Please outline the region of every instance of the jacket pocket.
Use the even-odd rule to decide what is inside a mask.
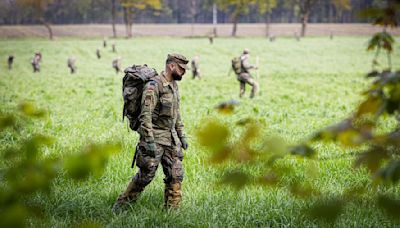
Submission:
[[[171,94],[163,94],[160,99],[160,103],[161,103],[159,116],[172,117],[173,113],[173,95]]]

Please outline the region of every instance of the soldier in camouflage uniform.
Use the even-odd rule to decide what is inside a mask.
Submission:
[[[72,74],[76,73],[77,68],[75,64],[76,63],[76,59],[72,57],[70,57],[69,59],[68,57],[67,64],[67,65],[70,69],[70,73]]]
[[[112,66],[115,70],[117,74],[121,71],[122,59],[121,57],[118,57],[112,61]]]
[[[116,44],[114,42],[112,45],[112,52],[114,52],[115,54],[116,50]]]
[[[199,63],[199,58],[200,57],[196,56],[192,59],[191,64],[192,76],[194,80],[196,77],[200,79],[201,78],[200,74]]]
[[[7,62],[8,64],[8,69],[11,70],[12,68],[12,67],[14,60],[14,56],[12,55],[11,54],[8,58]]]
[[[250,65],[249,60],[250,54],[248,49],[245,49],[240,57],[241,63],[241,72],[237,75],[237,79],[240,83],[240,97],[244,96],[245,90],[246,83],[253,87],[249,98],[253,98],[258,91],[259,85],[251,75],[250,72],[251,69],[255,69],[259,68],[252,65]]]
[[[40,64],[39,66],[42,56],[40,52],[36,52],[33,59],[32,60],[31,62],[33,69],[34,74],[36,72],[40,72]]]
[[[127,188],[118,198],[113,207],[114,213],[119,213],[123,208],[126,203],[135,202],[143,190],[152,180],[160,163],[163,166],[165,189],[164,195],[166,208],[175,208],[179,207],[182,196],[181,186],[184,173],[182,163],[184,155],[182,149],[188,149],[188,144],[184,132],[184,126],[181,119],[180,110],[180,98],[178,88],[176,81],[181,80],[187,68],[188,61],[184,56],[177,54],[171,54],[167,57],[165,70],[144,86],[141,105],[142,109],[139,119],[140,124],[138,131],[140,135],[140,140],[137,146],[136,164],[139,169],[137,173],[132,179]]]
[[[101,58],[100,50],[98,49],[96,49],[96,55],[98,59],[102,59]]]

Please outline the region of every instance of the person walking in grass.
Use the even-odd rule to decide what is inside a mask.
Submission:
[[[192,59],[191,63],[192,77],[194,79],[196,78],[201,79],[200,71],[199,62],[200,61],[198,56],[196,56]]]
[[[8,65],[8,69],[11,70],[13,65],[14,60],[14,56],[13,55],[9,55],[7,61]]]
[[[42,54],[40,52],[36,52],[31,62],[33,68],[33,72],[36,73],[36,72],[40,72],[40,63],[42,58]]]
[[[76,73],[77,68],[76,65],[76,59],[74,57],[70,57],[69,59],[68,57],[67,64],[68,68],[70,68],[70,73],[72,74]]]
[[[250,53],[248,49],[246,49],[248,48],[244,49],[243,54],[239,57],[234,58],[232,61],[232,67],[237,76],[237,80],[239,81],[240,85],[240,91],[239,96],[241,97],[244,95],[245,91],[246,84],[249,84],[252,88],[250,96],[250,98],[254,98],[259,89],[259,86],[257,81],[251,76],[250,71],[250,70],[254,69],[258,69],[258,66],[254,66],[249,63]]]
[[[121,57],[118,57],[112,61],[112,66],[115,70],[117,74],[121,71],[122,59]]]
[[[164,206],[167,208],[178,208],[182,198],[182,184],[184,173],[182,162],[184,155],[182,149],[188,149],[188,143],[184,131],[184,127],[180,113],[180,97],[177,82],[181,80],[186,71],[188,60],[183,56],[179,54],[169,54],[166,59],[165,70],[158,75],[150,79],[144,86],[141,99],[141,112],[139,116],[139,126],[137,130],[140,136],[135,157],[136,165],[139,169],[128,185],[126,189],[117,199],[113,207],[114,213],[119,213],[125,209],[127,204],[135,202],[143,190],[153,179],[156,173],[159,164],[161,164],[165,175],[164,181],[165,185],[164,198]]]

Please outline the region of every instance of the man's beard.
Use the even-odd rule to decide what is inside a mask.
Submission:
[[[175,71],[174,70],[171,74],[172,78],[176,81],[180,81],[182,79],[182,75],[180,75]]]

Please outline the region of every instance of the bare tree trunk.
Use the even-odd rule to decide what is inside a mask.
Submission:
[[[195,0],[191,0],[190,3],[190,14],[192,18],[191,19],[191,36],[194,36],[194,25],[196,21],[197,10],[196,9],[196,2]]]
[[[133,37],[132,28],[132,24],[134,24],[130,21],[128,24],[128,38],[132,38]]]
[[[329,23],[333,23],[333,19],[334,9],[333,5],[330,4],[329,7],[329,14],[328,18],[330,19],[328,19]]]
[[[238,22],[239,14],[235,14],[234,16],[233,14],[233,21],[232,19],[233,25],[232,33],[231,35],[232,37],[236,37],[237,27]]]
[[[265,15],[265,19],[266,19],[265,23],[266,27],[266,37],[269,37],[270,33],[270,26],[271,16],[269,12],[266,12]]]
[[[311,11],[312,7],[317,3],[317,0],[296,0],[295,3],[299,6],[300,10],[302,27],[301,30],[301,37],[304,37],[306,34],[306,29],[309,18]]]
[[[43,25],[45,26],[48,31],[49,35],[49,39],[52,40],[53,40],[53,32],[51,27],[49,23],[44,20],[42,20]]]
[[[233,27],[231,36],[234,37],[236,37],[237,27],[237,21],[236,19],[233,23]]]
[[[295,15],[295,7],[293,6],[295,6],[293,3],[290,9],[288,21],[289,23],[293,23]]]
[[[217,37],[217,15],[218,17],[217,12],[218,14],[217,10],[217,7],[215,2],[213,5],[213,36],[216,37]]]
[[[127,38],[131,38],[132,36],[132,26],[131,13],[129,8],[125,7],[124,8],[124,19],[126,30],[126,34]]]
[[[125,27],[126,33],[126,37],[128,37],[128,25],[127,12],[127,8],[125,7],[123,7],[123,15]]]
[[[309,17],[309,12],[305,12],[301,17],[301,21],[302,25],[301,30],[301,37],[305,37],[306,33],[306,29]]]
[[[112,23],[113,37],[115,38],[117,37],[116,28],[116,0],[112,0],[111,15],[112,13]]]

